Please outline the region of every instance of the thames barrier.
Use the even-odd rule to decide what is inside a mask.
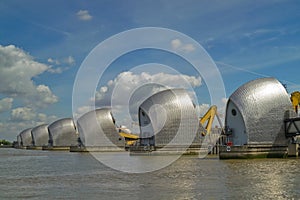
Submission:
[[[110,107],[97,108],[84,114],[74,123],[72,118],[66,118],[58,120],[49,125],[45,124],[23,130],[17,136],[16,148],[54,150],[67,150],[80,152],[97,151],[101,152],[120,151],[129,151],[135,153],[157,154],[161,152],[175,152],[183,154],[198,154],[202,151],[218,155],[220,159],[245,158],[260,158],[293,156],[298,157],[299,153],[299,134],[300,121],[294,108],[292,99],[282,84],[276,78],[260,78],[244,84],[234,91],[227,101],[225,116],[225,125],[223,126],[215,106],[211,107],[204,116],[197,116],[196,107],[185,89],[167,89],[154,94],[142,102],[137,111],[140,130],[140,134],[134,134],[129,131],[125,132],[117,124]],[[216,117],[219,122],[219,126],[211,127]]]

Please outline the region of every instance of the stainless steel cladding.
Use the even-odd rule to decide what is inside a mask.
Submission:
[[[82,116],[77,120],[77,124],[78,130],[82,144],[87,147],[124,147],[124,142],[120,140],[118,132],[115,125],[115,120],[112,115],[110,108],[100,108],[93,111],[87,113]]]
[[[24,130],[18,135],[20,135],[21,141],[21,146],[25,146],[24,147],[28,146],[32,146],[32,137],[31,132],[32,128],[29,128]]]
[[[60,119],[54,122],[48,126],[49,134],[49,142],[50,146],[57,147],[64,147],[73,146],[78,144],[78,135],[76,132],[76,128],[72,118],[62,118],[64,119]]]
[[[291,114],[292,114],[292,105],[290,101],[289,96],[281,83],[277,80],[273,78],[262,78],[246,83],[236,90],[230,97],[227,103],[226,112],[225,124],[232,132],[232,139],[233,145],[255,144],[259,143],[286,144],[286,141],[284,133],[284,126],[283,122],[284,118]]]
[[[157,93],[153,95],[147,99],[140,105],[139,110],[139,116],[141,145],[159,146],[172,145],[181,145],[188,146],[194,142],[196,137],[199,126],[198,118],[196,114],[195,107],[193,103],[186,90],[182,89],[169,89]]]
[[[21,145],[21,138],[20,134],[18,135],[17,136],[17,144],[19,148]]]
[[[47,124],[43,124],[36,127],[31,130],[32,138],[32,142],[34,147],[35,146],[40,147],[48,145],[49,135],[48,130],[48,126]]]

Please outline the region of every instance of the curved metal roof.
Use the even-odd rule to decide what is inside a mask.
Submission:
[[[49,137],[48,129],[48,125],[47,124],[43,124],[35,127],[31,130],[33,145],[36,146],[43,146],[48,145]]]
[[[27,128],[29,129],[26,129],[20,132],[19,137],[20,135],[21,141],[21,145],[24,146],[31,146],[32,144],[32,136],[31,132],[32,128]]]
[[[289,96],[283,86],[279,81],[274,78],[262,78],[255,80],[251,81],[245,84],[240,87],[231,95],[227,104],[226,113],[226,118],[229,112],[228,107],[229,104],[232,103],[237,107],[243,118],[245,126],[246,133],[248,136],[248,143],[267,142],[280,143],[285,142],[283,123],[284,118],[288,116],[292,111],[292,105],[290,101]],[[226,126],[231,126],[231,122],[226,119]]]
[[[21,136],[19,135],[17,135],[17,142],[18,146],[21,146]]]
[[[61,147],[77,145],[78,143],[78,136],[76,132],[76,128],[72,118],[62,118],[64,119],[60,119],[52,123],[48,126],[49,133],[49,137],[51,146],[57,147]]]
[[[186,145],[188,146],[194,142],[199,127],[199,123],[194,104],[191,99],[186,90],[182,89],[169,89],[157,93],[153,95],[147,99],[140,105],[139,110],[140,135],[141,139],[141,143],[143,146],[143,138],[145,139],[155,135],[155,146],[163,145],[162,146],[169,144],[170,145]]]
[[[77,126],[81,141],[85,147],[114,147],[118,146],[119,148],[124,146],[124,142],[119,140],[120,138],[117,130],[115,125],[115,121],[112,115],[110,108],[100,108],[93,111],[86,113],[80,117],[77,121]]]

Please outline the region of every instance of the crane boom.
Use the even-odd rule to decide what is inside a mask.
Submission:
[[[220,119],[217,112],[217,106],[214,105],[209,108],[209,109],[200,120],[200,124],[204,127],[205,126],[205,131],[201,132],[202,136],[205,136],[206,134],[210,134],[213,122],[215,117],[217,117],[219,124],[221,128],[223,127]],[[205,122],[206,123],[206,127],[205,124]],[[223,133],[223,130],[222,131]]]
[[[223,127],[220,119],[217,112],[217,106],[214,105],[209,108],[209,109],[199,121],[200,125],[203,127],[202,136],[209,135],[211,131],[213,123],[215,117],[217,117],[219,124],[222,129],[222,133],[224,133]],[[138,139],[140,139],[138,135],[134,134],[131,133],[130,130],[125,127],[121,127],[117,129],[119,129],[119,136],[125,139],[125,148],[131,146],[135,144]]]
[[[291,100],[296,113],[298,113],[298,107],[300,103],[300,92],[298,91],[296,91],[292,93],[291,96]]]

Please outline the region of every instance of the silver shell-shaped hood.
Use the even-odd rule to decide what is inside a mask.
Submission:
[[[50,145],[56,147],[60,147],[73,146],[78,144],[78,136],[76,132],[76,128],[72,118],[64,118],[56,121],[51,124],[50,124],[48,128],[49,132]]]
[[[38,126],[37,126],[32,129],[31,132],[32,136],[33,146],[39,146],[37,147],[44,146],[48,145],[49,137],[48,129],[48,125],[47,124],[43,124]]]
[[[284,123],[283,125],[284,118],[288,117],[292,111],[292,107],[289,96],[281,83],[274,78],[262,78],[260,79],[254,80],[247,83],[238,88],[230,97],[227,103],[225,125],[232,129],[232,139],[234,145],[241,145],[255,143],[261,143],[284,144],[286,143],[284,132]]]
[[[199,127],[199,123],[198,118],[196,114],[195,107],[193,103],[186,90],[182,89],[169,89],[157,93],[153,95],[147,99],[140,105],[139,110],[140,135],[141,141],[141,145],[153,145],[157,146],[174,145],[181,145],[188,146],[192,144],[197,134],[197,131]]]
[[[26,129],[20,132],[20,135],[19,133],[21,140],[21,145],[24,146],[31,146],[32,144],[32,137],[31,132],[32,128],[27,128],[29,129]]]
[[[21,136],[19,135],[17,135],[17,145],[20,146],[21,146]]]
[[[82,144],[87,147],[123,147],[124,143],[120,139],[118,132],[115,125],[115,120],[112,115],[110,108],[101,108],[94,110],[84,114],[77,120],[77,124],[78,130]]]

